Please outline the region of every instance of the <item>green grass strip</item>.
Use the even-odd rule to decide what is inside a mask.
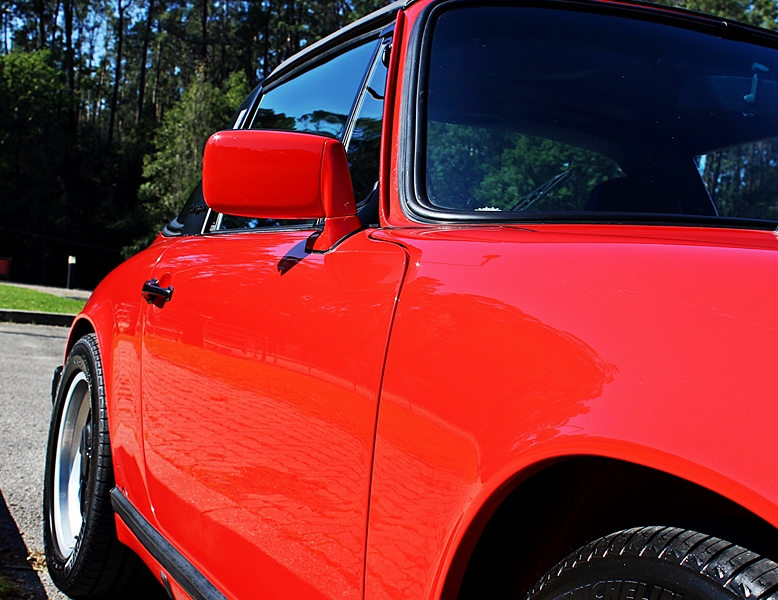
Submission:
[[[10,582],[2,576],[0,574],[0,599],[6,599],[21,598],[21,590],[14,583]]]
[[[6,309],[25,310],[40,312],[50,312],[72,314],[76,314],[83,308],[85,301],[64,298],[30,289],[0,284],[0,308]]]

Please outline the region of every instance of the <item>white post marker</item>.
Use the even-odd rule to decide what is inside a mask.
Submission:
[[[68,262],[67,285],[67,289],[71,289],[72,271],[72,267],[76,262],[76,256],[70,255],[68,257]]]

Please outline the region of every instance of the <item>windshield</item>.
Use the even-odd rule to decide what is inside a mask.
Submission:
[[[613,213],[714,216],[767,220],[778,220],[778,54],[777,50],[674,26],[611,15],[538,8],[476,7],[448,10],[435,21],[427,75],[425,174],[426,199],[433,208],[469,212],[507,212],[516,218],[571,218],[582,214],[605,219]]]

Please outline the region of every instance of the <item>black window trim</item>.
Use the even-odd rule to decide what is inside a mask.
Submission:
[[[386,44],[391,43],[391,34],[387,35],[383,34],[379,39],[379,43],[375,46],[373,57],[372,57],[362,81],[354,104],[352,108],[344,130],[343,137],[341,141],[348,154],[348,149],[357,119],[358,114],[363,104],[366,90],[370,81],[381,58],[382,53]]]
[[[426,197],[426,122],[426,94],[429,62],[435,23],[439,15],[452,9],[491,6],[512,6],[524,8],[547,8],[618,16],[682,27],[728,39],[758,44],[778,49],[778,34],[742,23],[682,9],[633,0],[629,5],[603,0],[527,0],[521,3],[509,0],[438,0],[425,7],[414,24],[410,37],[406,56],[404,90],[401,99],[400,162],[399,185],[401,205],[405,216],[418,223],[437,223],[471,225],[482,223],[626,224],[677,226],[692,225],[722,228],[740,228],[778,231],[778,221],[769,221],[728,217],[688,215],[663,215],[636,213],[534,212],[523,216],[519,213],[501,213],[493,211],[474,212],[445,209],[433,205]]]

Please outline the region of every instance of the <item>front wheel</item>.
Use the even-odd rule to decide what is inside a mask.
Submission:
[[[90,334],[77,341],[67,359],[55,400],[48,439],[44,487],[44,544],[48,569],[54,583],[64,592],[73,598],[120,598],[141,586],[146,588],[152,580],[151,575],[132,552],[118,541],[109,493],[114,485],[101,360],[96,335]]]
[[[668,527],[642,527],[617,532],[581,548],[559,563],[537,583],[527,596],[527,600],[705,600],[778,600],[778,564],[755,553],[721,539],[692,531]]]

